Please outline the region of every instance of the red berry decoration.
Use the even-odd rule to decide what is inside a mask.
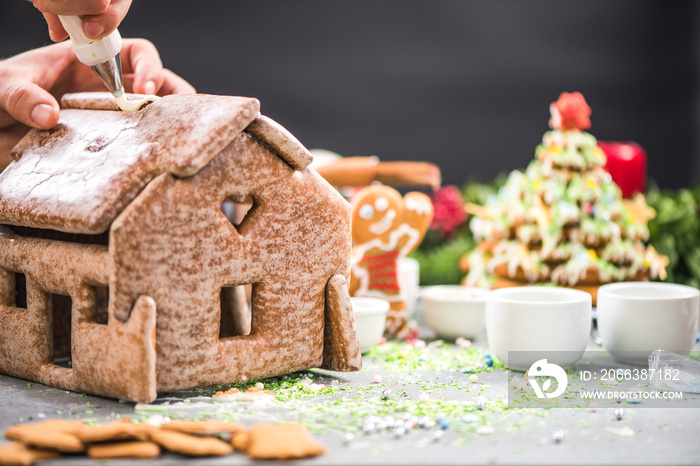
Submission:
[[[448,238],[452,236],[455,231],[466,219],[466,214],[464,210],[464,202],[458,187],[451,185],[443,187],[432,194],[431,198],[434,208],[434,214],[430,229],[439,230],[444,238]]]

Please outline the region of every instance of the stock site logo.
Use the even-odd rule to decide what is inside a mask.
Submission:
[[[561,367],[556,364],[548,363],[546,359],[541,359],[532,364],[527,373],[527,379],[534,390],[538,398],[554,398],[560,396],[565,390],[568,384],[568,378],[565,371]],[[557,389],[550,393],[546,392],[551,387],[552,377],[557,381]],[[540,388],[537,378],[538,376],[548,377]]]

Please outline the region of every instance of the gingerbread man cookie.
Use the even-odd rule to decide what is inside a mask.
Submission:
[[[400,287],[398,275],[398,260],[406,256],[419,246],[431,222],[434,210],[428,195],[416,192],[410,192],[403,197],[393,188],[386,186],[370,186],[359,191],[353,198],[352,230],[353,242],[350,294],[354,296],[376,297],[388,300],[391,304],[386,323],[385,334],[389,337],[402,336],[407,327],[408,313],[404,296]]]

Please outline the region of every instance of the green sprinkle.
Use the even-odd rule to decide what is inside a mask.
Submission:
[[[167,411],[168,408],[164,406],[152,405],[148,405],[143,407],[143,410],[149,412],[163,412]]]

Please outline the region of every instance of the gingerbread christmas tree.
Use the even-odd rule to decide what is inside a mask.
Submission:
[[[590,109],[581,93],[563,93],[550,107],[550,130],[545,133],[535,152],[535,157],[524,171],[512,171],[502,189],[483,206],[470,205],[467,209],[474,215],[469,225],[480,246],[468,257],[467,285],[489,285],[494,288],[532,283],[550,283],[584,289],[594,294],[600,284],[619,281],[664,279],[667,259],[657,254],[653,247],[643,245],[649,235],[646,222],[656,214],[640,196],[631,201],[623,200],[620,190],[604,169],[605,155],[598,145],[595,137],[585,131],[590,127]]]

